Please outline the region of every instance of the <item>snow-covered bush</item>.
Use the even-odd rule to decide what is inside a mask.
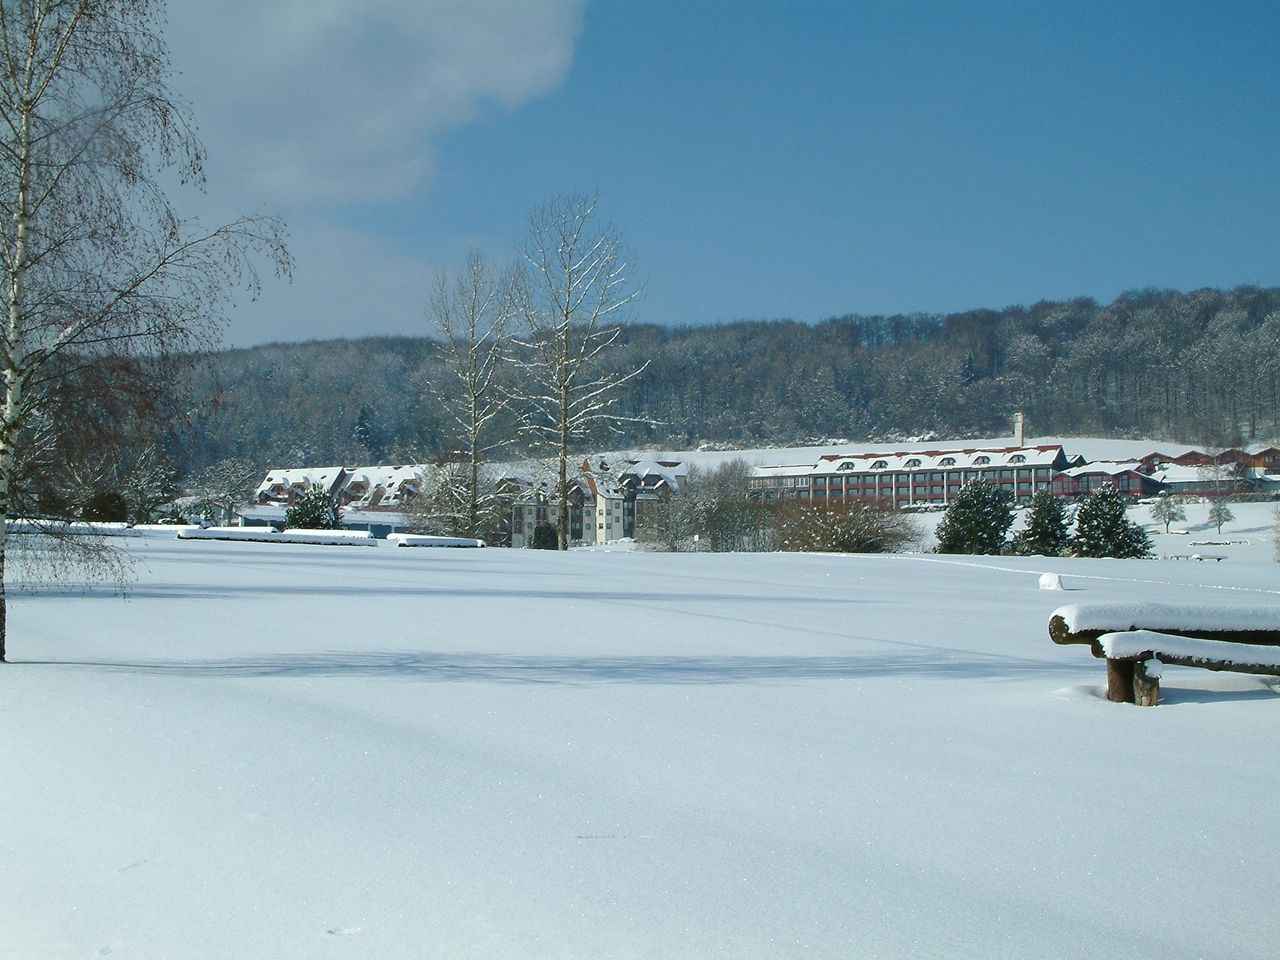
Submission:
[[[780,550],[788,551],[819,552],[876,553],[897,552],[918,545],[922,533],[911,515],[871,502],[861,501],[846,502],[836,501],[793,501],[780,506],[777,517],[777,537]]]

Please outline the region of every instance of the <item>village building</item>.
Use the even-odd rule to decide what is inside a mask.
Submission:
[[[1056,496],[1067,498],[1075,498],[1087,495],[1105,487],[1112,487],[1127,497],[1138,498],[1159,494],[1164,488],[1161,481],[1143,470],[1142,464],[1137,461],[1116,462],[1108,461],[1093,461],[1067,468],[1054,476],[1051,489]]]
[[[678,496],[688,476],[688,465],[677,461],[646,459],[623,459],[611,462],[599,458],[594,464],[586,457],[580,466],[578,476],[570,478],[569,507],[569,542],[595,545],[634,537],[637,517],[642,514],[646,504],[665,496]],[[556,528],[561,511],[554,481],[542,480],[529,486],[512,507],[512,547],[525,547],[531,545],[537,526],[545,524]]]
[[[751,494],[767,500],[784,499],[833,500],[853,499],[876,500],[904,509],[947,505],[965,484],[981,478],[1008,490],[1017,500],[1026,500],[1041,490],[1051,489],[1054,476],[1074,464],[1059,445],[971,449],[825,455],[814,464],[757,467],[750,481]]]

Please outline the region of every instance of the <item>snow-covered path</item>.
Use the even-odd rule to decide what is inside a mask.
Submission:
[[[17,596],[12,607],[12,664],[0,670],[0,883],[6,891],[0,957],[250,958],[1055,957],[1272,957],[1277,940],[1280,696],[1268,679],[1166,668],[1163,705],[1146,711],[1100,700],[1103,668],[1082,648],[1054,648],[1045,632],[1049,612],[1061,603],[1136,598],[1280,605],[1274,565],[1260,560],[1208,563],[757,555],[429,551],[140,540],[127,545],[141,560],[132,599],[69,590]],[[1044,570],[1062,573],[1068,593],[1038,589]]]

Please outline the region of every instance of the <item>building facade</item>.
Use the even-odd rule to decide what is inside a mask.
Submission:
[[[752,494],[767,500],[786,499],[828,500],[862,499],[879,501],[900,509],[946,506],[965,484],[980,478],[1008,490],[1016,500],[1027,500],[1038,491],[1052,489],[1053,477],[1073,464],[1059,445],[952,450],[917,451],[823,456],[814,464],[757,468],[750,482]]]

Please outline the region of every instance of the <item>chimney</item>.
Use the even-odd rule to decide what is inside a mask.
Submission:
[[[1024,431],[1025,423],[1024,413],[1018,411],[1014,416],[1013,420],[1014,438],[1014,446],[1021,447],[1025,445]]]

